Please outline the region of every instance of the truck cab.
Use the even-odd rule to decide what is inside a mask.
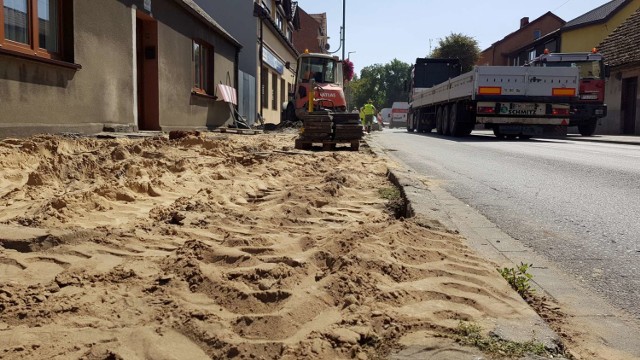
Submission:
[[[605,65],[603,56],[594,49],[592,52],[560,53],[552,53],[546,52],[531,61],[527,66],[550,67],[577,67],[579,70],[580,81],[578,101],[572,105],[571,110],[569,126],[577,126],[581,135],[586,136],[591,136],[595,131],[598,119],[606,116],[607,112],[607,106],[604,102],[605,90],[605,79],[608,75],[608,67]]]

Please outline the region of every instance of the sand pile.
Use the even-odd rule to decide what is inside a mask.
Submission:
[[[0,359],[196,359],[219,358],[297,359],[374,358],[385,356],[404,345],[427,344],[439,355],[475,353],[446,339],[465,320],[491,330],[499,320],[518,322],[532,313],[511,291],[492,265],[477,257],[456,234],[412,220],[395,220],[379,190],[393,187],[385,177],[387,164],[366,152],[299,152],[291,149],[294,135],[279,134],[247,137],[203,135],[170,140],[164,138],[104,140],[47,136],[0,141]]]

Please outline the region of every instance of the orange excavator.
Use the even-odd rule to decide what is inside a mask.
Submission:
[[[357,149],[362,135],[362,129],[359,119],[359,114],[348,112],[344,91],[342,63],[338,58],[326,54],[304,52],[298,59],[294,93],[290,94],[291,99],[285,108],[284,119],[289,122],[303,121],[302,134],[296,142],[296,148],[308,148],[313,143],[322,143],[325,148],[332,148],[335,144],[350,142],[353,149]]]

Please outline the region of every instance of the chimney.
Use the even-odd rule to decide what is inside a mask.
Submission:
[[[520,21],[520,28],[522,28],[529,24],[529,17],[523,17]]]

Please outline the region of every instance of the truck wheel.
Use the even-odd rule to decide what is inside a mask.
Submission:
[[[451,106],[445,105],[443,110],[442,113],[442,120],[443,134],[449,136],[447,135],[451,135],[451,128],[450,115],[449,117],[450,111],[450,107]]]
[[[450,121],[450,131],[452,136],[457,137],[461,137],[467,135],[465,131],[466,127],[462,121],[464,117],[463,110],[460,104],[455,104],[451,106]]]
[[[413,116],[411,120],[407,119],[407,124],[406,126],[407,132],[411,133],[414,132],[415,128],[416,128],[415,119]]]
[[[505,137],[505,135],[501,133],[499,127],[494,127],[493,130],[495,137],[499,139],[504,139]]]
[[[468,123],[464,125],[463,135],[461,136],[468,136],[471,134],[475,127],[475,124],[473,123]]]
[[[597,120],[596,118],[592,118],[581,122],[578,126],[579,133],[583,136],[592,136],[595,132],[597,125]]]

